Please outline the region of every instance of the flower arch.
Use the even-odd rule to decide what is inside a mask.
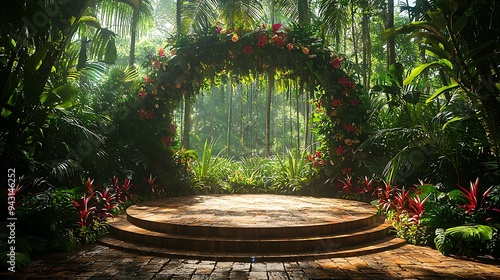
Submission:
[[[359,169],[364,153],[357,148],[366,138],[367,112],[366,107],[362,101],[361,88],[342,67],[343,59],[328,48],[323,40],[314,38],[308,30],[299,27],[287,28],[278,23],[267,28],[263,25],[258,29],[249,31],[224,29],[218,24],[205,34],[199,34],[179,37],[169,52],[162,48],[146,62],[147,72],[139,96],[142,100],[139,115],[145,122],[155,127],[154,135],[168,146],[172,145],[176,127],[172,123],[172,113],[185,95],[191,98],[212,84],[227,82],[230,77],[246,77],[252,79],[258,74],[267,73],[279,78],[298,80],[315,105],[313,116],[315,130],[322,142],[318,151],[309,157],[318,169],[328,172],[328,176],[338,178],[361,175]]]

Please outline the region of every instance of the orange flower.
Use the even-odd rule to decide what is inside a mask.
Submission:
[[[236,43],[239,39],[238,35],[237,34],[233,34],[232,38],[231,39],[232,42]]]
[[[302,52],[307,55],[308,53],[309,55],[309,49],[305,47],[303,49],[302,47]]]

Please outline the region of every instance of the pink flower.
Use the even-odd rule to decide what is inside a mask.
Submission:
[[[147,93],[144,89],[139,92],[139,96],[142,100],[143,99],[147,97]]]
[[[360,104],[361,103],[359,99],[355,98],[352,98],[350,101],[350,102],[352,106],[356,106]]]
[[[344,59],[340,57],[339,57],[335,59],[332,59],[330,62],[330,63],[332,66],[333,67],[338,69],[339,67],[340,69],[341,61]]]
[[[331,102],[332,107],[338,107],[342,104],[342,100],[340,99],[333,99]]]
[[[281,28],[282,24],[280,23],[275,23],[277,24],[273,24],[272,27],[273,32],[276,32]]]
[[[252,54],[253,53],[253,49],[252,46],[246,46],[243,48],[243,52],[248,55]]]
[[[174,135],[176,132],[176,125],[174,124],[170,124],[170,130]]]
[[[344,175],[350,173],[352,169],[353,168],[351,168],[345,167],[347,168],[343,168],[341,171]]]
[[[256,45],[259,49],[260,48],[265,46],[267,42],[267,38],[266,34],[259,34],[257,38],[258,41]]]
[[[284,38],[280,36],[277,38],[276,45],[279,49],[285,42]]]
[[[338,78],[338,83],[342,85],[346,88],[350,89],[354,89],[355,87],[355,86],[354,82],[350,81],[347,77],[343,76]]]
[[[347,132],[351,132],[355,133],[356,132],[356,128],[351,124],[345,124],[343,125],[344,129],[346,129]]]
[[[163,136],[161,140],[169,146],[172,144],[172,137],[170,136]]]
[[[150,76],[146,74],[146,78],[145,76],[144,81],[146,83],[153,83],[153,80],[149,77]]]

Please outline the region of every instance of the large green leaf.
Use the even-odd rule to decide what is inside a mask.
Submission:
[[[461,239],[466,241],[481,240],[490,240],[492,237],[495,230],[494,228],[486,225],[466,225],[462,226],[459,226],[447,229],[445,232],[445,234],[457,239]]]
[[[459,34],[462,30],[467,24],[468,23],[469,15],[467,14],[465,14],[462,16],[453,23],[452,29],[452,33],[455,34]]]
[[[56,88],[50,92],[43,93],[40,97],[40,101],[43,105],[47,107],[64,108],[68,108],[74,106],[74,101],[79,91],[79,89],[70,84],[65,84]]]
[[[399,87],[402,87],[403,85],[403,79],[404,69],[402,64],[400,63],[396,63],[389,66],[389,74]]]
[[[101,27],[101,25],[98,19],[92,16],[82,16],[79,21],[86,24],[87,25],[94,27],[98,29],[102,28]]]
[[[430,18],[437,28],[442,30],[447,28],[447,21],[445,16],[441,10],[436,10],[438,11],[428,11],[427,13]]]
[[[410,84],[416,77],[420,75],[423,71],[432,66],[439,66],[445,70],[446,71],[450,71],[453,67],[453,66],[449,60],[445,59],[440,59],[437,61],[435,61],[428,63],[423,64],[413,69],[409,76],[408,75],[404,81],[404,85]]]
[[[430,63],[423,64],[413,69],[410,74],[406,77],[404,81],[403,80],[404,85],[410,84],[413,80],[425,70],[431,66],[433,66],[439,64],[438,60]]]
[[[458,88],[460,86],[456,83],[454,83],[454,84],[446,86],[444,86],[439,89],[426,100],[426,103],[430,103],[431,102],[440,95],[450,90]]]

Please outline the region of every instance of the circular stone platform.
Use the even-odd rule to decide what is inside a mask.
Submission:
[[[161,199],[139,203],[128,208],[125,215],[119,215],[109,222],[109,232],[113,238],[101,239],[102,243],[111,246],[158,253],[163,255],[190,258],[194,257],[203,259],[241,261],[323,258],[368,253],[400,245],[387,236],[390,224],[377,214],[377,209],[367,203],[340,199],[315,197],[260,194],[228,194],[226,195],[204,195]]]
[[[174,224],[188,226],[223,227],[243,227],[262,228],[308,226],[326,224],[333,224],[368,218],[376,214],[377,210],[369,204],[360,202],[330,198],[322,198],[302,196],[266,195],[243,194],[245,195],[209,195],[171,198],[140,203],[127,209],[127,215],[133,218],[150,222]]]

